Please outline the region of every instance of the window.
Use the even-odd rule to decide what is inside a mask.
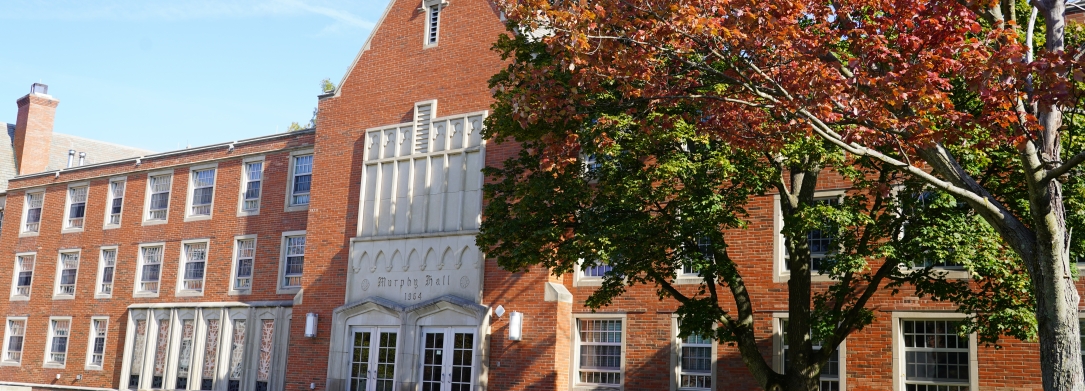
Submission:
[[[138,279],[136,283],[136,293],[157,295],[159,288],[159,284],[164,245],[154,245],[152,246],[145,246],[140,248],[139,261]]]
[[[58,267],[58,280],[54,296],[73,296],[75,292],[80,253],[78,252],[61,252],[59,256]]]
[[[811,268],[812,272],[820,271],[821,261],[833,251],[832,244],[831,227],[825,226],[824,228],[809,231],[807,234],[808,245],[811,253]],[[824,198],[817,198],[813,201],[815,205],[822,205],[835,206],[839,205],[839,197],[828,197]],[[785,267],[787,266],[785,260]]]
[[[237,291],[247,291],[251,289],[256,243],[256,237],[246,237],[236,239],[235,246],[235,259],[234,264],[232,290]]]
[[[282,279],[282,288],[286,289],[295,288],[300,288],[303,273],[306,238],[303,234],[299,236],[286,236],[284,239],[284,255]]]
[[[616,319],[581,318],[577,320],[577,348],[576,381],[577,385],[621,386],[622,382],[623,354],[623,319]]]
[[[366,391],[389,390],[395,389],[395,367],[397,343],[397,333],[395,329],[380,329],[367,328],[363,329],[355,329],[352,334],[353,345],[350,368],[349,391]],[[436,364],[431,364],[429,368],[437,368]],[[436,346],[436,341],[431,345]]]
[[[714,259],[713,245],[711,240],[712,239],[706,236],[701,236],[697,238],[696,245],[696,251],[706,260],[710,262]],[[692,277],[699,276],[699,270],[691,263],[683,263],[682,267],[679,274],[679,277]]]
[[[140,380],[144,365],[144,356],[148,323],[146,319],[137,319],[135,322],[135,331],[133,339],[131,359],[130,366],[128,384],[128,389],[133,390],[138,389],[140,384]]]
[[[65,229],[82,229],[84,224],[86,208],[88,186],[78,186],[76,187],[69,187],[68,192],[68,208]]]
[[[966,391],[970,389],[970,345],[969,336],[961,336],[956,333],[960,322],[943,320],[901,320],[901,327],[903,342],[903,365],[906,391]]]
[[[26,203],[24,215],[23,233],[35,233],[39,232],[41,219],[44,195],[44,191],[37,191],[39,192],[27,193],[26,198]]]
[[[193,355],[193,340],[195,332],[195,322],[191,319],[184,319],[182,323],[181,339],[178,357],[176,378],[175,389],[184,390],[188,388],[188,380],[191,368]]]
[[[192,192],[190,196],[190,209],[189,216],[211,216],[216,169],[211,168],[210,169],[194,170],[191,173],[191,184]]]
[[[206,344],[203,353],[203,369],[200,390],[213,390],[214,380],[216,376],[215,371],[218,361],[219,343],[221,328],[221,323],[219,319],[206,319]]]
[[[66,356],[68,345],[68,341],[71,319],[50,319],[49,339],[48,352],[46,359],[46,366],[52,365],[57,366],[63,366],[66,361]]]
[[[116,264],[117,248],[102,248],[99,262],[99,276],[96,291],[96,295],[104,297],[110,297],[112,293],[115,266]]]
[[[28,299],[31,292],[31,286],[36,255],[33,254],[16,255],[15,270],[15,280],[13,287],[12,296],[24,299]]]
[[[149,193],[150,195],[146,220],[155,221],[166,221],[169,203],[172,175],[170,174],[149,176]]]
[[[256,378],[255,391],[268,391],[271,372],[271,364],[274,334],[274,319],[260,319],[261,330],[259,344]]]
[[[819,391],[838,391],[842,389],[841,384],[840,367],[840,350],[838,349],[821,370],[819,382]],[[788,323],[787,319],[780,319],[779,323],[781,352],[780,359],[781,367],[786,374],[787,370],[789,345],[788,347]],[[821,349],[821,345],[820,341],[814,341],[813,349],[817,351]]]
[[[86,366],[89,368],[95,368],[99,369],[103,366],[108,322],[108,318],[92,318],[90,332],[90,337],[87,362]]]
[[[433,45],[437,43],[439,35],[439,27],[441,4],[434,4],[427,7],[427,36],[426,41],[427,45]]]
[[[153,361],[151,382],[150,389],[162,389],[165,377],[166,367],[167,365],[166,360],[169,353],[169,342],[170,320],[166,319],[159,319],[157,322],[157,330],[156,345],[152,352]]]
[[[263,178],[263,161],[244,162],[242,183],[241,206],[241,211],[248,213],[255,213],[259,211],[260,205],[262,180]]]
[[[683,390],[712,390],[712,365],[714,360],[713,347],[713,340],[700,335],[692,335],[679,339],[678,359],[679,365],[678,389]]]
[[[26,328],[26,318],[8,318],[5,333],[6,338],[4,342],[4,354],[1,363],[17,364],[21,363],[21,358],[23,349],[24,339]]]
[[[120,225],[123,205],[124,193],[126,183],[126,179],[110,180],[109,187],[109,202],[107,210],[106,226],[115,226]]]
[[[832,233],[836,228],[826,221],[821,228],[808,231],[807,238],[810,255],[812,279],[816,281],[830,281],[830,275],[824,275],[819,272],[822,268],[822,261],[838,249],[832,238]],[[779,195],[775,197],[774,216],[775,231],[774,240],[774,282],[781,282],[786,281],[790,274],[790,265],[788,261],[788,251],[785,244],[785,239],[782,233],[783,227],[783,219]],[[812,206],[826,205],[835,207],[839,206],[845,191],[816,192]]]
[[[472,389],[474,381],[474,356],[475,334],[473,329],[465,328],[423,328],[421,390],[428,391],[468,391]]]
[[[244,373],[243,365],[242,367],[246,334],[246,320],[243,319],[233,320],[233,336],[231,345],[229,366],[227,376],[227,391],[239,391],[242,377]]]
[[[179,293],[199,293],[203,291],[205,270],[207,258],[208,242],[192,242],[181,245],[183,249],[181,267],[182,268],[181,275],[182,279]]]
[[[311,179],[313,160],[313,155],[302,155],[292,157],[292,176],[289,203],[290,206],[300,206],[309,204],[311,185]]]

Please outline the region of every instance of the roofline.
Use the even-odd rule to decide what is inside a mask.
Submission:
[[[356,56],[352,62],[348,67],[346,72],[341,79],[334,92],[329,94],[322,94],[317,97],[321,99],[340,96],[340,91],[353,70],[360,61],[364,53],[370,49],[371,42],[387,16],[397,1],[398,0],[390,0],[388,5],[374,26],[366,40]]]
[[[315,133],[315,128],[309,128],[296,131],[281,133],[253,138],[221,143],[154,154],[141,156],[136,158],[129,158],[62,169],[31,174],[17,176],[8,181],[11,181],[55,175],[62,172],[68,172],[114,165],[123,162],[140,160],[145,159],[153,159],[189,153],[205,151],[232,145],[239,145],[252,143],[286,137],[290,137],[301,134]]]
[[[145,152],[153,153],[154,151],[142,148],[127,146],[105,141],[98,140],[70,134],[64,133],[60,133],[54,132],[53,135],[61,135],[88,141],[98,143],[104,144],[115,147],[124,148],[132,150],[144,151]]]

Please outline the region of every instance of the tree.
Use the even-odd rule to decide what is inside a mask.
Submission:
[[[955,197],[989,225],[1028,273],[1040,345],[1042,383],[1047,390],[1084,390],[1079,341],[1078,302],[1072,259],[1081,255],[1082,235],[1073,236],[1067,224],[1081,223],[1080,211],[1067,212],[1067,197],[1080,193],[1081,164],[1085,159],[1080,122],[1081,49],[1067,47],[1064,0],[1036,0],[1031,8],[1011,1],[893,0],[774,1],[725,0],[713,1],[664,0],[652,2],[613,0],[586,2],[523,0],[502,3],[513,29],[531,37],[552,60],[547,69],[513,65],[496,89],[509,104],[511,119],[524,128],[590,118],[581,108],[602,93],[616,94],[621,102],[644,102],[643,108],[629,108],[635,113],[695,108],[673,118],[650,119],[665,128],[678,120],[698,120],[698,130],[739,146],[784,146],[798,135],[818,138],[854,156],[872,159],[903,171],[907,176]],[[559,161],[578,145],[576,139],[551,139],[547,149]],[[553,80],[559,69],[566,80]],[[648,116],[633,116],[642,124]]]

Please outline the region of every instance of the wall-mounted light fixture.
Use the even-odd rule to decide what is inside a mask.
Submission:
[[[305,337],[311,338],[316,336],[316,330],[318,314],[314,313],[307,313],[306,317],[305,332]]]
[[[523,314],[515,311],[510,313],[509,326],[509,333],[508,340],[518,341],[522,340],[522,336]]]

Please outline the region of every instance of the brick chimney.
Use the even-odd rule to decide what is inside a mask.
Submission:
[[[18,174],[24,175],[42,172],[46,170],[49,162],[49,152],[56,108],[59,101],[48,94],[48,86],[44,84],[34,83],[29,94],[17,100],[18,112],[13,142]]]

